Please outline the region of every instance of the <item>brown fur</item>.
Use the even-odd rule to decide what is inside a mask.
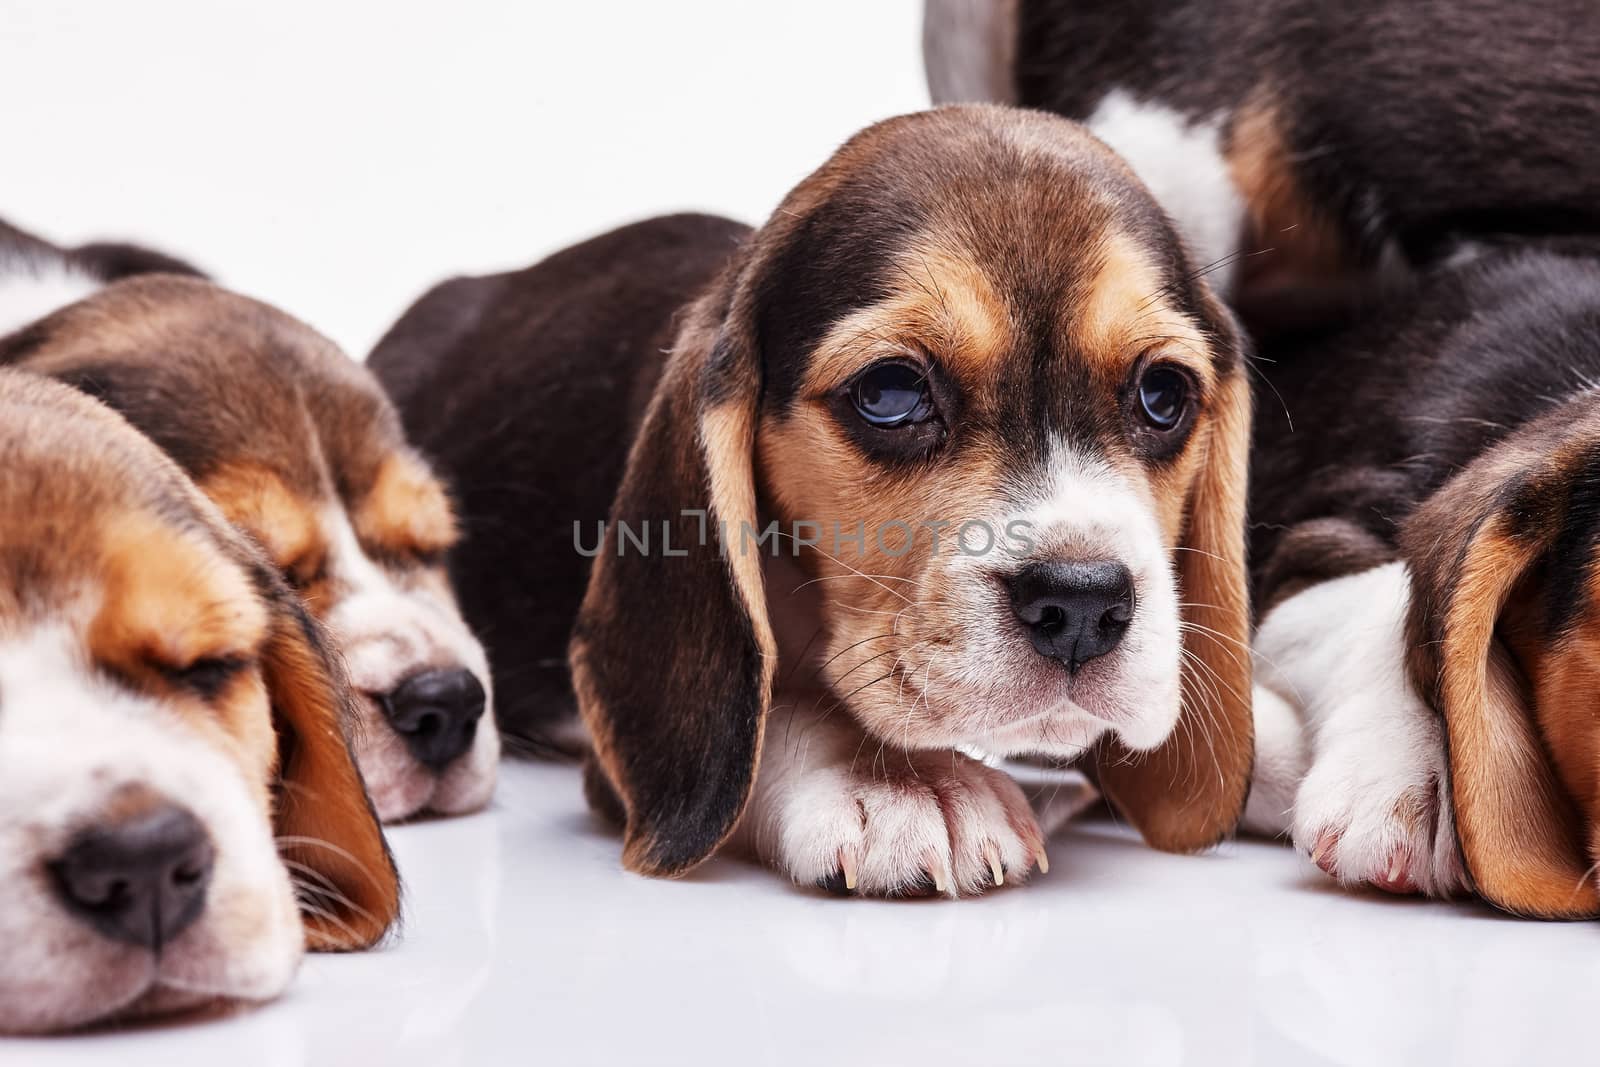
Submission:
[[[259,542],[317,619],[336,636],[352,672],[363,728],[358,751],[375,801],[384,818],[401,818],[427,809],[452,814],[481,807],[492,788],[499,739],[476,725],[493,702],[481,645],[459,619],[445,557],[458,536],[451,503],[441,482],[407,442],[395,411],[371,374],[316,332],[282,312],[196,278],[146,275],[120,281],[0,341],[0,363],[56,377],[106,402],[166,451],[240,527]],[[415,678],[437,670],[469,675],[483,687],[479,698],[466,688],[449,731],[422,736],[396,724],[408,721],[389,698]]]
[[[1414,675],[1447,722],[1456,824],[1463,854],[1477,890],[1491,902],[1516,913],[1550,919],[1600,916],[1600,888],[1595,881],[1586,825],[1594,825],[1594,769],[1600,750],[1593,722],[1593,689],[1584,689],[1593,669],[1587,653],[1593,643],[1580,626],[1565,639],[1542,626],[1540,585],[1534,578],[1566,520],[1564,506],[1585,457],[1600,445],[1600,406],[1577,402],[1532,423],[1483,455],[1420,507],[1403,528],[1401,541],[1413,566],[1415,589],[1411,621]]]
[[[1193,373],[1203,400],[1199,423],[1183,453],[1153,474],[1108,430],[1103,454],[1145,486],[1181,575],[1187,618],[1183,721],[1164,747],[1136,759],[1110,745],[1100,772],[1113,799],[1154,845],[1179,851],[1207,847],[1232,829],[1241,809],[1253,753],[1243,519],[1251,402],[1230,324],[1211,294],[1174,277],[1176,245],[1159,216],[1137,214],[1125,167],[1101,146],[1064,123],[992,112],[946,112],[885,123],[857,137],[796,190],[685,317],[655,397],[635,440],[576,626],[571,655],[574,688],[598,761],[626,817],[625,863],[648,874],[681,874],[714,850],[729,834],[749,794],[777,668],[771,612],[788,610],[784,590],[765,588],[754,556],[735,545],[691,548],[684,560],[619,553],[616,523],[669,522],[677,546],[693,546],[697,523],[677,511],[709,505],[711,527],[824,516],[847,527],[924,516],[959,520],[993,497],[1018,444],[996,429],[1013,416],[1013,390],[1041,315],[1077,374],[1072,401],[1099,412],[1120,413],[1127,376],[1154,350]],[[887,167],[909,175],[925,168],[957,188],[965,172],[940,161],[963,155],[1021,169],[1002,192],[954,193],[908,229],[875,297],[833,322],[786,319],[782,328],[817,333],[794,359],[792,384],[774,381],[775,337],[761,333],[780,271],[840,199],[873,195],[867,183]],[[891,471],[867,461],[828,407],[841,384],[885,352],[934,353],[963,396],[964,450],[931,473]],[[930,588],[910,627],[936,646],[957,623],[941,615],[932,547],[920,539],[902,556],[873,551],[845,565],[814,552],[801,557],[826,606],[829,649],[848,648],[871,629],[874,614],[894,614],[906,606],[893,581],[920,581]],[[924,714],[928,731],[940,728],[934,708],[907,709],[892,687],[861,689],[848,677],[867,663],[862,654],[833,661],[823,676],[870,728]],[[638,638],[660,615],[686,606],[666,648]],[[846,582],[859,569],[881,579]],[[914,686],[915,666],[895,667]]]
[[[1406,564],[1412,598],[1405,642],[1413,688],[1444,720],[1450,781],[1439,783],[1451,807],[1468,884],[1493,904],[1530,917],[1575,918],[1600,914],[1593,871],[1596,817],[1593,661],[1600,516],[1600,407],[1593,384],[1600,371],[1600,264],[1591,258],[1523,248],[1495,251],[1432,273],[1412,288],[1375,303],[1345,329],[1272,346],[1259,368],[1262,381],[1253,470],[1252,530],[1257,602],[1266,610],[1307,586],[1391,562]],[[1447,862],[1452,886],[1456,858],[1434,833],[1434,862]]]
[[[263,817],[290,846],[286,853],[332,887],[305,917],[310,948],[351,950],[376,943],[398,918],[398,878],[348,747],[345,731],[351,694],[323,634],[252,542],[238,532],[171,462],[116,414],[72,389],[16,371],[0,371],[0,458],[5,461],[10,501],[0,513],[0,633],[73,616],[73,606],[87,596],[96,605],[81,637],[86,656],[120,683],[155,694],[193,731],[258,785]],[[206,658],[237,659],[241,671],[213,694],[183,690],[173,675]]]
[[[701,504],[694,498],[704,486],[709,522],[754,522],[756,502],[751,462],[754,429],[753,388],[730,390],[727,398],[701,398],[702,376],[716,339],[710,318],[719,302],[714,296],[693,310],[634,447],[614,517],[650,521]],[[638,716],[650,714],[632,695],[615,697],[619,651],[610,650],[603,663],[595,663],[587,649],[594,622],[586,629],[581,618],[572,647],[572,676],[597,759],[627,816],[624,861],[631,869],[657,874],[677,874],[707,855],[731,832],[733,820],[712,827],[710,839],[681,844],[654,823],[664,817],[654,806],[722,802],[720,797],[701,801],[693,788],[676,787],[657,795],[644,795],[635,761],[641,758]],[[757,559],[732,553],[721,566],[725,584],[705,621],[720,628],[744,619],[745,633],[705,638],[706,659],[669,661],[665,679],[659,679],[660,657],[653,650],[641,649],[651,662],[634,663],[635,678],[654,692],[683,693],[693,702],[718,702],[716,670],[731,656],[744,652],[743,663],[727,663],[723,685],[747,687],[755,705],[736,709],[746,730],[732,762],[745,765],[735,804],[741,809],[750,789],[776,661],[774,642],[761,606],[765,598]],[[654,562],[602,552],[585,596],[583,617],[624,620],[631,614],[630,590],[651,577],[632,573]],[[654,717],[670,732],[682,725],[689,728],[662,743],[686,747],[706,744],[699,766],[714,766],[725,758],[717,739],[696,737],[692,722],[714,707],[670,709]],[[675,507],[655,507],[647,498],[663,490],[684,494]],[[693,544],[692,521],[676,520],[679,544]],[[751,373],[744,364],[733,364],[724,371],[733,382]],[[702,568],[718,564],[695,556]],[[647,497],[629,507],[629,498]]]
[[[1185,540],[1177,559],[1184,602],[1184,716],[1173,736],[1156,752],[1137,762],[1114,757],[1103,765],[1100,779],[1109,796],[1124,809],[1152,844],[1170,850],[1186,850],[1230,832],[1242,807],[1254,756],[1251,710],[1250,611],[1242,517],[1246,504],[1251,412],[1250,386],[1240,368],[1221,387],[1196,480],[1190,492]],[[1204,746],[1206,758],[1197,759],[1196,746]]]
[[[201,487],[234,523],[251,532],[277,566],[299,587],[304,588],[317,583],[326,566],[327,546],[318,529],[317,517],[309,500],[290,489],[278,475],[257,464],[231,464],[219,467],[201,482]]]
[[[132,515],[107,528],[100,572],[103,596],[90,637],[90,647],[96,658],[132,669],[141,665],[180,670],[201,659],[232,656],[258,647],[268,620],[244,574],[217,557],[203,540],[143,516]]]
[[[205,659],[255,660],[270,620],[251,583],[231,560],[219,556],[207,538],[134,513],[108,524],[100,564],[102,598],[87,635],[88,654],[123,680],[161,692],[175,706],[191,710],[193,724],[239,764],[247,779],[261,784],[263,801],[276,766],[271,719],[260,715],[267,693],[256,671],[240,673],[209,699],[201,699],[169,676]]]
[[[359,537],[382,557],[410,557],[424,560],[437,559],[455,544],[458,534],[455,517],[444,491],[432,474],[416,457],[404,452],[392,452],[382,460],[372,487],[353,516],[354,527]]]
[[[326,643],[316,639],[317,629],[297,598],[280,588],[273,625],[262,652],[263,673],[273,696],[273,709],[280,737],[280,775],[277,785],[275,827],[285,859],[317,870],[321,879],[305,888],[307,947],[318,950],[346,950],[374,945],[399,918],[400,888],[385,841],[349,747],[347,732],[354,722],[354,697],[339,661]]]
[[[1563,786],[1576,803],[1586,826],[1600,828],[1600,724],[1595,720],[1595,697],[1600,690],[1600,592],[1592,587],[1580,626],[1567,639],[1559,641],[1542,661],[1534,660],[1531,672],[1536,684],[1534,699],[1539,721]],[[1597,830],[1591,830],[1587,848],[1594,854]]]
[[[1325,285],[1338,279],[1356,279],[1362,266],[1357,255],[1348,246],[1335,220],[1303,189],[1293,150],[1283,128],[1280,110],[1271,93],[1258,89],[1234,116],[1228,134],[1226,156],[1231,175],[1249,214],[1249,230],[1242,242],[1247,286],[1267,288],[1301,284]]]
[[[196,278],[151,275],[124,280],[9,337],[0,348],[0,363],[60,378],[110,403],[162,447],[211,495],[229,516],[265,546],[278,566],[304,589],[316,586],[328,548],[318,513],[336,506],[350,510],[373,555],[437,567],[439,555],[454,540],[453,520],[444,490],[406,443],[397,416],[368,372],[319,335],[282,312]],[[332,608],[332,595],[306,597],[320,619]]]

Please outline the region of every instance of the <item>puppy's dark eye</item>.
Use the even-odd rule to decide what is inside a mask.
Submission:
[[[850,397],[857,413],[870,425],[880,428],[893,428],[924,423],[935,414],[926,373],[915,365],[899,361],[885,361],[870,367],[857,378],[850,390]]]
[[[167,668],[164,672],[173,683],[193,691],[206,699],[214,699],[235,678],[249,666],[249,661],[242,656],[218,656],[197,659],[184,668]]]
[[[1181,422],[1189,402],[1189,381],[1183,373],[1169,366],[1155,365],[1146,370],[1138,385],[1138,399],[1139,415],[1153,428],[1163,431],[1172,430]]]

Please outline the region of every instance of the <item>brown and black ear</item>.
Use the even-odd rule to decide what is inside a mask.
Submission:
[[[399,919],[400,895],[399,877],[349,744],[347,732],[354,723],[353,696],[341,665],[319,627],[292,592],[273,581],[271,628],[262,662],[279,743],[279,777],[276,788],[274,829],[281,855],[289,865],[301,907],[308,949],[344,952],[376,944]]]
[[[1185,853],[1212,846],[1234,830],[1244,807],[1255,754],[1251,704],[1250,615],[1246,558],[1246,497],[1252,402],[1242,355],[1221,380],[1202,448],[1200,472],[1189,498],[1184,536],[1176,557],[1182,605],[1182,709],[1178,725],[1163,746],[1147,753],[1131,753],[1113,744],[1100,760],[1099,779],[1109,798],[1154,848]]]
[[[155,273],[184,275],[209,280],[206,274],[188,262],[159,251],[132,244],[117,242],[98,242],[79,246],[68,254],[75,264],[93,276],[107,283],[138,275]]]
[[[690,309],[634,443],[574,630],[569,654],[574,686],[604,784],[591,776],[588,792],[593,800],[607,783],[616,795],[602,805],[624,818],[624,865],[640,873],[671,876],[685,872],[710,855],[732,830],[751,793],[776,656],[758,557],[740,550],[742,529],[755,524],[757,504],[752,461],[761,373],[751,337],[730,307],[733,274]]]
[[[1572,797],[1565,792],[1542,735],[1531,681],[1507,643],[1504,625],[1526,599],[1539,600],[1539,572],[1563,523],[1573,475],[1570,449],[1512,442],[1482,456],[1433,495],[1406,521],[1400,542],[1413,576],[1409,631],[1413,678],[1431,705],[1442,713],[1446,728],[1455,823],[1464,863],[1480,896],[1514,914],[1547,919],[1574,919],[1600,916],[1600,897],[1585,846],[1581,819]]]

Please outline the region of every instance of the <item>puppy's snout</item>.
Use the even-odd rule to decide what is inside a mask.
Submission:
[[[203,825],[188,809],[167,803],[111,825],[95,827],[80,833],[50,868],[67,911],[108,938],[158,952],[204,912],[215,852]]]
[[[485,710],[486,696],[483,686],[473,673],[463,668],[421,672],[407,679],[380,700],[385,715],[418,761],[437,771],[466,752],[473,743],[479,721]]]
[[[1040,654],[1063,662],[1074,673],[1084,664],[1113,650],[1122,639],[1133,616],[1135,603],[1133,578],[1128,568],[1118,561],[1034,563],[1024,568],[1008,581],[1013,612],[1025,624],[1034,647]]]

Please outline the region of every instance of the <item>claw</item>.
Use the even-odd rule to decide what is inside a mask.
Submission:
[[[994,886],[998,887],[1004,885],[1004,875],[1003,868],[998,851],[994,846],[990,844],[985,850],[987,861],[991,871]]]
[[[1044,848],[1041,846],[1036,850],[1035,857],[1038,867],[1041,874],[1048,874],[1049,870],[1049,862],[1048,857]]]
[[[1377,889],[1394,894],[1405,895],[1417,893],[1419,888],[1411,875],[1411,855],[1405,847],[1399,847],[1394,850],[1386,875],[1374,884]]]
[[[815,883],[818,889],[834,895],[844,895],[847,891],[844,876],[837,871],[832,874],[821,878]]]
[[[839,856],[840,868],[843,874],[845,889],[852,892],[857,888],[858,880],[858,871],[856,859],[853,853],[841,848]]]
[[[1329,831],[1324,831],[1318,838],[1310,857],[1313,863],[1325,872],[1331,875],[1337,875],[1333,865],[1332,854],[1339,843],[1339,834]]]

